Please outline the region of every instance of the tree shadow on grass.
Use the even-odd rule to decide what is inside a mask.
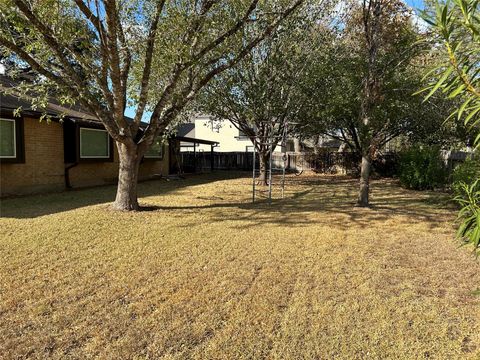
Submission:
[[[116,192],[116,185],[106,185],[95,187],[76,189],[61,192],[30,195],[0,199],[0,217],[9,218],[35,218],[40,216],[49,215],[88,206],[100,204],[107,204],[114,201]],[[146,181],[139,183],[139,198],[151,196],[166,194],[176,191],[182,188],[218,181],[243,177],[245,176],[245,172],[229,172],[219,171],[217,172],[204,174],[188,175],[183,179],[174,180],[160,179]],[[141,210],[151,210],[147,204]]]
[[[181,227],[188,228],[197,225],[195,218],[189,221],[184,212],[192,213],[197,211],[208,212],[205,216],[212,222],[223,222],[239,229],[261,227],[265,225],[279,225],[293,227],[299,227],[315,224],[321,224],[335,228],[346,229],[353,225],[361,227],[368,227],[373,222],[385,222],[395,217],[395,221],[407,225],[422,222],[432,229],[445,222],[446,217],[451,217],[453,208],[449,202],[449,194],[434,192],[418,192],[401,189],[396,182],[382,180],[373,182],[372,189],[372,206],[368,208],[359,208],[355,207],[357,184],[355,179],[314,176],[290,179],[286,187],[307,187],[286,195],[288,198],[273,200],[270,205],[265,199],[252,204],[247,200],[240,202],[229,202],[215,201],[209,204],[205,204],[178,206],[158,206],[150,207],[150,211],[169,212],[169,216],[185,218]]]
[[[182,227],[186,228],[198,225],[198,219],[185,216],[185,212],[192,213],[201,211],[207,217],[209,222],[223,222],[229,226],[239,228],[253,228],[266,225],[280,225],[292,227],[299,227],[315,224],[330,226],[334,228],[346,229],[352,225],[367,227],[373,222],[385,222],[394,217],[398,221],[407,225],[425,221],[432,229],[445,220],[444,214],[451,214],[447,195],[443,193],[409,191],[400,188],[396,182],[388,180],[374,181],[372,185],[372,206],[368,208],[355,208],[355,203],[357,188],[357,181],[348,177],[334,176],[291,176],[287,178],[285,199],[274,199],[270,205],[265,198],[251,204],[250,194],[238,189],[236,183],[232,189],[210,196],[201,193],[201,188],[182,193],[186,188],[224,180],[242,178],[243,189],[248,189],[248,180],[245,172],[215,172],[217,173],[191,176],[184,180],[169,181],[161,180],[144,182],[139,185],[139,196],[143,211],[168,213],[170,217],[182,217]],[[15,218],[33,218],[97,204],[105,204],[113,201],[116,189],[114,185],[58,193],[37,195],[2,200],[1,216]],[[168,195],[176,192],[173,196],[180,195],[186,196],[185,205],[155,205],[161,199],[153,199],[150,205],[147,197]],[[148,202],[143,205],[142,200]]]

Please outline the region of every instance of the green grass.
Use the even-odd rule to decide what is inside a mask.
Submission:
[[[353,208],[357,187],[355,181],[338,177],[304,176],[288,178],[286,199],[274,201],[273,205],[250,203],[250,180],[221,173],[172,182],[154,181],[140,184],[141,202],[149,210],[136,213],[110,212],[107,205],[114,195],[114,186],[62,193],[2,200],[0,229],[0,358],[201,359],[329,359],[333,358],[452,359],[480,359],[480,298],[471,293],[480,285],[480,265],[467,248],[459,248],[454,236],[455,211],[445,206],[446,197],[437,193],[407,191],[388,181],[377,181],[372,184],[372,209]]]

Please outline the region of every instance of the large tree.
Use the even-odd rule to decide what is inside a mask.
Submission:
[[[432,101],[424,104],[422,96],[412,96],[421,86],[423,63],[428,60],[422,52],[422,47],[418,45],[421,38],[412,21],[412,12],[400,1],[366,0],[360,3],[355,1],[347,8],[341,23],[337,30],[338,34],[331,43],[329,49],[318,52],[323,61],[315,63],[311,73],[309,91],[316,91],[319,101],[312,107],[298,128],[298,132],[308,135],[326,134],[345,142],[350,150],[358,155],[360,171],[360,185],[357,203],[360,206],[369,206],[369,184],[372,161],[388,142],[401,135],[415,135],[427,128],[429,122],[442,123],[445,103]]]
[[[15,58],[18,66],[26,65],[38,76],[35,83],[26,84],[29,97],[40,97],[54,92],[59,99],[80,104],[99,119],[116,142],[120,161],[117,195],[113,207],[122,210],[138,210],[137,189],[138,170],[141,159],[153,142],[211,79],[235,65],[265,38],[272,34],[283,20],[301,6],[303,0],[280,0],[270,1],[248,0],[123,0],[72,0],[58,1],[0,0],[0,46],[2,51]],[[130,100],[136,109],[133,121],[128,121],[123,114]],[[142,118],[147,115],[148,126],[144,129],[140,128]]]
[[[360,46],[359,52],[361,62],[363,66],[361,96],[360,95],[358,138],[361,150],[360,187],[357,202],[358,206],[369,206],[369,184],[372,160],[381,145],[383,134],[390,125],[391,120],[382,116],[375,116],[376,111],[382,109],[381,105],[388,104],[384,101],[385,87],[390,77],[398,71],[399,66],[411,57],[412,48],[412,35],[410,19],[411,15],[402,1],[382,0],[363,0],[358,19],[355,12],[350,22],[351,36]],[[384,124],[380,126],[376,125],[379,121]]]
[[[313,44],[326,29],[319,24],[321,16],[328,7],[325,0],[319,9],[312,8],[291,18],[282,25],[282,30],[264,42],[247,56],[234,68],[227,70],[205,87],[199,99],[198,109],[222,121],[229,121],[250,139],[259,157],[260,168],[259,183],[267,185],[267,166],[270,155],[282,139],[289,124],[294,124],[299,120],[299,116],[305,112],[312,98],[303,92],[303,84],[308,76],[309,64],[317,61],[311,49]]]

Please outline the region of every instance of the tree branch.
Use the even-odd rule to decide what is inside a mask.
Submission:
[[[148,96],[148,91],[152,60],[155,43],[156,34],[158,26],[159,18],[165,4],[165,0],[162,0],[157,6],[156,12],[154,18],[150,27],[149,34],[147,40],[147,45],[145,55],[145,63],[141,83],[141,87],[138,105],[133,124],[133,132],[137,131],[144,113],[145,108]]]

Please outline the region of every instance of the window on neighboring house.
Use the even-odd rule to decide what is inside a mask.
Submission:
[[[219,133],[222,125],[221,123],[212,119],[210,121],[211,131],[214,132]]]
[[[146,152],[144,157],[150,159],[162,159],[163,157],[163,144],[162,139],[161,137],[157,137],[151,146]]]
[[[106,130],[98,129],[84,128],[80,128],[80,158],[88,159],[91,158],[106,159],[110,158],[110,138]]]
[[[249,138],[245,132],[241,130],[239,130],[238,140],[248,140]]]
[[[0,158],[11,159],[15,159],[17,156],[17,149],[16,128],[16,124],[15,120],[11,119],[0,119]]]

